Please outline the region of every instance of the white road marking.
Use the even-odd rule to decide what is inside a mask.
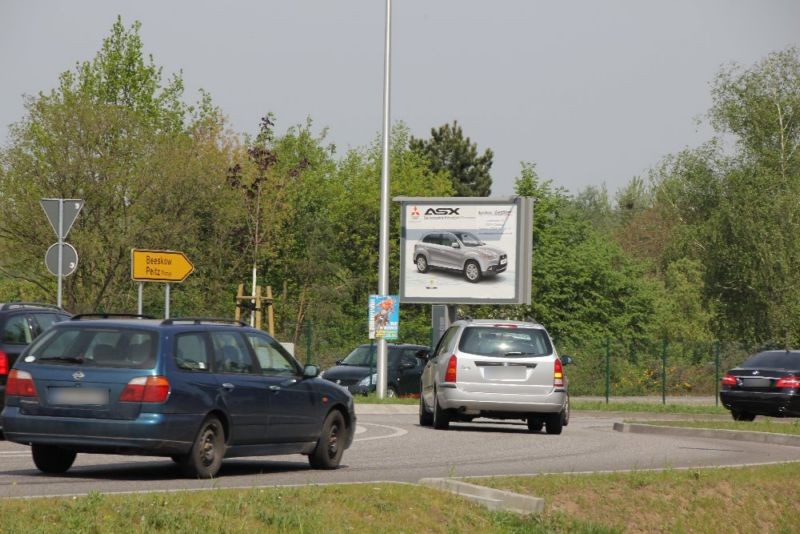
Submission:
[[[357,426],[356,434],[360,433],[358,429],[362,425],[371,426],[388,429],[393,431],[393,433],[386,435],[367,437],[359,438],[355,438],[353,442],[361,441],[365,441],[381,439],[385,439],[397,437],[404,435],[408,433],[407,431],[401,428],[392,426],[372,423],[358,423]]]

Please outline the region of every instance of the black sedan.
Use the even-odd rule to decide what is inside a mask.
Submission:
[[[744,363],[728,372],[721,380],[720,398],[724,406],[730,410],[734,420],[751,421],[758,415],[778,417],[800,417],[800,350],[784,350],[782,351],[764,351],[751,356]]]
[[[377,346],[373,344],[365,344],[357,347],[346,357],[342,360],[337,361],[337,365],[324,371],[320,376],[347,388],[354,394],[361,394],[365,395],[376,390],[377,375],[376,368],[376,360]],[[420,391],[420,377],[426,361],[417,358],[417,353],[421,350],[427,351],[428,347],[420,345],[404,344],[388,344],[387,376],[387,397],[408,396],[418,396]]]

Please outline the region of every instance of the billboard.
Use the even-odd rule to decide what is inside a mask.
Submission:
[[[472,197],[398,197],[393,200],[401,202],[400,281],[400,299],[408,303],[487,304],[530,304],[533,200],[523,197],[494,198]]]

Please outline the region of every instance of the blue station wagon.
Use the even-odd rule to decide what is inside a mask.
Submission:
[[[332,469],[339,466],[343,451],[352,444],[356,421],[352,396],[343,388],[318,377],[319,369],[311,364],[303,367],[276,341],[265,333],[236,322],[196,318],[156,320],[142,318],[80,315],[56,325],[32,343],[9,373],[2,420],[7,440],[30,445],[35,466],[44,473],[64,473],[72,466],[77,453],[112,453],[171,457],[188,477],[209,478],[216,476],[224,457],[304,453],[313,468]]]

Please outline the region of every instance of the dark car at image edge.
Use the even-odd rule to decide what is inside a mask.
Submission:
[[[760,352],[751,356],[740,365],[732,369],[721,379],[720,400],[725,407],[730,410],[734,420],[751,421],[758,415],[777,417],[800,417],[800,350],[772,350]]]
[[[0,304],[0,412],[3,408],[8,374],[19,356],[35,338],[48,329],[52,324],[69,319],[71,314],[62,308],[49,304],[34,302],[9,302]],[[3,439],[2,422],[0,418],[0,439]]]

